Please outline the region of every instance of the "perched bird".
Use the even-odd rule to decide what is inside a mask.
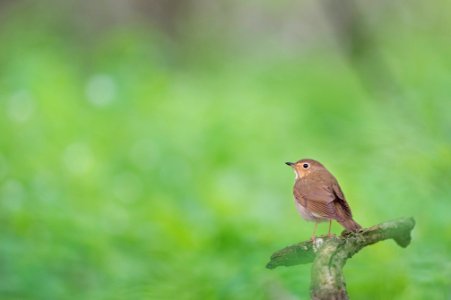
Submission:
[[[305,220],[316,222],[311,240],[314,240],[317,227],[319,222],[329,221],[329,227],[328,236],[331,237],[331,223],[333,218],[339,222],[346,230],[356,232],[362,227],[353,220],[351,210],[337,181],[333,175],[319,162],[311,159],[302,159],[294,163],[290,162],[285,163],[292,167],[296,175],[293,191],[296,207],[300,214]]]

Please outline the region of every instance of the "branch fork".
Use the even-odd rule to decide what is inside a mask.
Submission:
[[[411,238],[411,232],[416,224],[414,218],[402,218],[395,220],[389,221],[367,228],[363,229],[356,233],[344,231],[340,237],[318,237],[313,241],[306,241],[289,246],[274,253],[266,267],[270,269],[273,269],[279,266],[289,266],[312,263],[311,282],[311,295],[312,299],[348,299],[345,280],[343,274],[343,268],[349,258],[356,254],[363,248],[383,240],[392,239],[401,247],[405,248],[410,244]]]

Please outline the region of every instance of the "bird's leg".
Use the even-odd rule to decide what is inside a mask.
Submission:
[[[329,224],[328,237],[330,238],[334,235],[332,234],[331,233],[331,229],[332,219],[329,220]]]
[[[315,222],[314,230],[311,238],[312,241],[315,241],[317,228],[318,224],[319,223]]]

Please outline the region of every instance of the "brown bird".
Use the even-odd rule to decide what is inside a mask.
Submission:
[[[329,221],[329,227],[328,236],[331,237],[331,223],[333,218],[339,222],[346,230],[356,232],[362,227],[353,220],[351,210],[339,185],[335,177],[319,162],[311,159],[302,159],[294,163],[286,162],[286,164],[292,167],[296,176],[293,192],[295,200],[296,207],[302,217],[308,221],[314,221],[315,225],[312,237],[314,241],[317,228],[319,222]]]

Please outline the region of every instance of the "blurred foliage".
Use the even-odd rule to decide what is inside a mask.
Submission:
[[[451,185],[451,42],[431,17],[421,21],[419,30],[395,18],[385,19],[375,31],[383,57],[398,85],[397,93],[367,91],[362,79],[334,46],[318,43],[299,51],[269,50],[262,39],[253,40],[253,47],[239,48],[240,42],[229,32],[226,39],[202,26],[191,26],[176,42],[154,27],[136,22],[97,32],[80,32],[67,20],[71,7],[63,11],[35,5],[20,5],[2,18],[0,32],[0,299],[307,299],[309,291],[310,265],[270,271],[264,268],[270,254],[281,247],[309,238],[313,225],[300,219],[294,208],[291,191],[293,175],[283,162],[308,157],[320,160],[337,176],[359,223],[366,227],[395,217],[414,216],[417,222],[411,246],[404,250],[389,242],[370,247],[351,260],[345,270],[351,299],[448,299],[451,295],[451,239],[450,203]],[[451,26],[449,19],[439,26]],[[320,225],[320,230],[327,231],[327,225]],[[334,223],[336,234],[342,229]]]

